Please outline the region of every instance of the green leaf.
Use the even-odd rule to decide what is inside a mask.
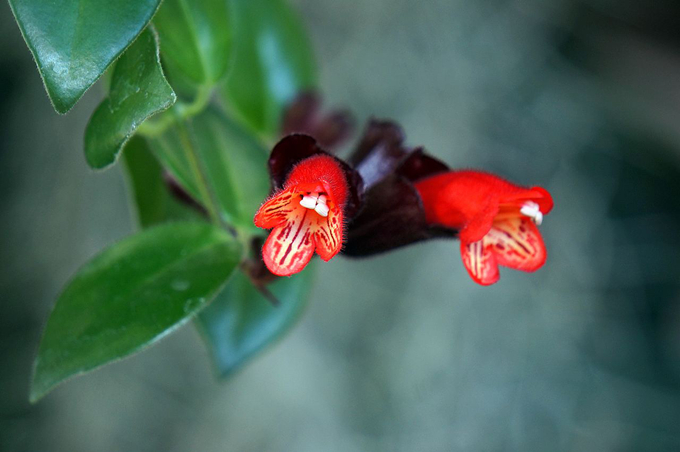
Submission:
[[[175,94],[163,75],[158,54],[158,45],[154,33],[147,28],[117,62],[114,68],[108,97],[103,100],[91,117],[85,132],[85,153],[88,164],[94,168],[101,169],[113,163],[125,143],[144,120],[156,113],[170,107],[176,100]]]
[[[233,9],[235,17],[234,60],[233,67],[223,85],[223,97],[228,108],[232,110],[249,126],[259,133],[271,136],[278,134],[283,109],[301,90],[313,87],[316,73],[312,50],[302,22],[283,0],[235,0]]]
[[[125,146],[122,156],[125,165],[128,185],[138,222],[141,227],[145,228],[171,220],[191,220],[200,218],[198,212],[179,202],[172,196],[163,178],[163,169],[150,151],[146,142],[142,137],[134,136]]]
[[[253,137],[227,118],[222,112],[215,109],[209,109],[192,119],[190,131],[192,136],[191,144],[195,149],[207,176],[208,182],[216,195],[222,215],[226,221],[238,226],[254,229],[253,216],[268,194],[270,186],[267,170],[267,152]],[[177,127],[173,127],[160,136],[149,140],[151,149],[160,161],[195,199],[201,200],[201,194],[186,156],[186,143]]]
[[[153,22],[159,34],[161,45],[161,53],[165,67],[172,74],[179,72],[184,77],[197,84],[212,84],[218,81],[226,72],[229,66],[232,28],[228,0],[165,0],[155,17]]]
[[[102,74],[109,65],[134,41],[151,19],[160,4],[160,0],[134,0],[81,1],[63,0],[9,0],[10,5],[25,40],[35,59],[49,96],[57,112],[64,113],[71,109],[84,93]]]
[[[258,352],[279,338],[290,329],[301,314],[306,304],[313,279],[313,269],[309,268],[301,273],[289,278],[281,278],[267,287],[281,303],[274,307],[252,284],[242,272],[236,272],[225,288],[208,307],[199,314],[196,320],[203,337],[207,344],[217,373],[222,377],[227,377],[244,364]]]
[[[36,401],[58,384],[66,379],[135,353],[157,341],[184,323],[209,302],[218,293],[238,264],[240,257],[240,246],[225,232],[209,224],[184,222],[158,226],[128,238],[108,248],[80,269],[59,298],[47,323],[35,363],[35,369],[30,396],[31,401]]]

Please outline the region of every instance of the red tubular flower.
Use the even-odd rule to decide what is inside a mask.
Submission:
[[[254,218],[255,225],[261,228],[272,229],[262,249],[262,257],[268,269],[275,275],[288,276],[301,271],[311,259],[315,251],[323,260],[328,261],[342,249],[344,222],[346,213],[352,215],[360,201],[361,179],[345,163],[321,150],[310,136],[302,135],[290,135],[279,142],[272,152],[269,162],[275,192],[260,208]]]
[[[428,223],[459,230],[462,260],[471,277],[479,284],[488,285],[495,283],[499,278],[498,265],[529,272],[535,271],[546,262],[546,249],[537,227],[542,221],[543,216],[549,213],[553,206],[552,198],[546,190],[540,187],[525,188],[517,186],[494,175],[476,171],[465,170],[441,173],[417,182],[415,186],[421,197]]]

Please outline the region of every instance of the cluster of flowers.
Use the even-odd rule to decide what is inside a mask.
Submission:
[[[370,121],[355,150],[346,162],[323,149],[331,149],[349,134],[351,123],[347,114],[339,112],[323,116],[318,113],[319,101],[314,95],[305,95],[292,105],[284,119],[284,138],[277,143],[268,159],[273,192],[254,216],[255,225],[271,231],[262,248],[262,259],[270,272],[279,276],[289,276],[302,270],[316,253],[326,262],[341,252],[349,256],[369,256],[413,243],[434,238],[459,238],[463,264],[474,281],[483,285],[494,284],[499,278],[498,265],[529,272],[537,270],[546,260],[545,246],[537,227],[554,206],[550,194],[541,187],[520,187],[492,174],[471,170],[453,170],[421,149],[404,146],[404,134],[399,126],[389,121]]]

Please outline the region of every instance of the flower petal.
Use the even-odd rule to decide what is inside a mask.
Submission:
[[[552,209],[554,205],[553,199],[549,192],[545,189],[537,186],[538,187],[532,187],[531,191],[538,193],[538,196],[533,200],[539,204],[541,211],[544,215],[548,214]]]
[[[271,272],[279,276],[289,276],[302,270],[312,258],[315,247],[312,220],[312,216],[319,216],[307,208],[300,208],[289,214],[287,222],[274,228],[265,242],[262,253],[263,260]]]
[[[546,216],[552,209],[554,204],[552,197],[548,191],[541,187],[536,186],[526,189],[522,189],[510,195],[505,195],[504,202],[513,201],[520,206],[527,201],[531,201],[539,205],[541,212]]]
[[[478,211],[476,215],[471,218],[464,225],[459,234],[461,241],[469,243],[475,242],[483,239],[493,227],[494,219],[499,212],[499,205],[497,195],[489,195],[483,204],[478,205]],[[439,215],[443,218],[452,217],[456,211],[446,212],[445,210],[444,215]],[[442,208],[440,205],[439,209],[441,212]]]
[[[489,247],[485,247],[485,240],[479,240],[479,241],[468,243],[461,241],[461,254],[463,262],[468,272],[475,282],[482,285],[491,285],[498,281],[499,277],[498,264],[494,254]]]
[[[338,209],[330,209],[328,217],[323,217],[319,215],[315,215],[314,227],[315,231],[314,235],[316,246],[316,251],[322,260],[327,261],[333,257],[341,250],[343,241],[343,221],[342,212]]]
[[[279,192],[264,203],[257,212],[254,218],[254,223],[258,228],[270,229],[280,225],[285,222],[292,211],[297,208],[297,201],[293,199],[296,195],[293,189],[288,189]]]
[[[541,267],[545,262],[547,255],[544,243],[538,229],[528,217],[514,217],[495,222],[489,233],[485,236],[484,241],[487,247],[492,250],[499,265],[523,271],[532,272]]]
[[[323,150],[317,146],[315,139],[309,136],[301,134],[293,134],[285,137],[278,142],[274,147],[270,155],[268,163],[269,171],[272,181],[272,185],[275,189],[283,186],[291,170],[300,162],[314,155],[320,154],[324,154]]]
[[[397,124],[391,121],[382,121],[373,119],[368,122],[360,141],[350,157],[349,163],[356,168],[363,178],[366,187],[370,187],[381,181],[385,177],[394,171],[400,162],[410,153],[411,149],[404,146],[403,142],[405,137],[402,128]]]

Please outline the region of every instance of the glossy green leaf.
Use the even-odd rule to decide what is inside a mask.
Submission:
[[[222,230],[206,223],[185,222],[161,225],[132,236],[108,248],[80,269],[58,299],[45,328],[36,360],[30,399],[36,401],[65,379],[88,371],[136,352],[155,342],[181,325],[208,303],[221,289],[239,263],[241,253],[238,243]]]
[[[242,272],[236,272],[225,288],[206,309],[199,314],[196,321],[208,346],[217,373],[222,377],[226,377],[239,368],[262,349],[276,340],[289,330],[300,316],[307,302],[314,273],[312,267],[289,278],[281,278],[267,287],[279,301],[279,306],[273,306],[252,284]]]
[[[233,67],[224,83],[222,91],[226,106],[257,132],[272,136],[278,134],[283,109],[301,90],[312,87],[315,83],[315,66],[312,50],[303,24],[283,0],[235,0],[233,9],[235,17],[234,61]]]
[[[229,66],[231,41],[231,18],[228,0],[165,0],[153,20],[159,34],[161,45],[161,53],[165,67],[173,74],[179,72],[183,77],[197,84],[211,84],[219,80],[226,72]]]
[[[171,194],[163,178],[163,170],[159,163],[149,149],[145,139],[135,136],[125,146],[122,157],[126,171],[127,181],[138,223],[141,227],[145,228],[171,220],[187,220],[200,219],[200,214],[195,210],[177,201]]]
[[[58,113],[65,113],[78,101],[83,94],[102,74],[105,70],[135,39],[149,22],[160,4],[160,0],[108,0],[104,1],[40,0],[10,0],[10,5],[26,42],[35,59],[49,96]]]
[[[253,137],[227,118],[223,113],[215,109],[209,109],[192,119],[191,127],[187,127],[190,140],[189,144],[178,127],[173,127],[160,136],[149,141],[152,150],[161,162],[187,190],[195,199],[200,200],[201,196],[186,151],[187,146],[193,146],[200,160],[201,167],[205,170],[208,182],[215,192],[221,213],[226,221],[241,227],[253,228],[253,216],[268,194],[270,186],[267,170],[267,152]]]
[[[114,68],[108,97],[102,101],[91,117],[85,132],[85,152],[87,161],[90,166],[98,169],[106,167],[114,162],[125,143],[143,121],[154,114],[171,106],[176,100],[175,94],[163,75],[159,58],[157,40],[152,30],[146,29],[117,62]]]

